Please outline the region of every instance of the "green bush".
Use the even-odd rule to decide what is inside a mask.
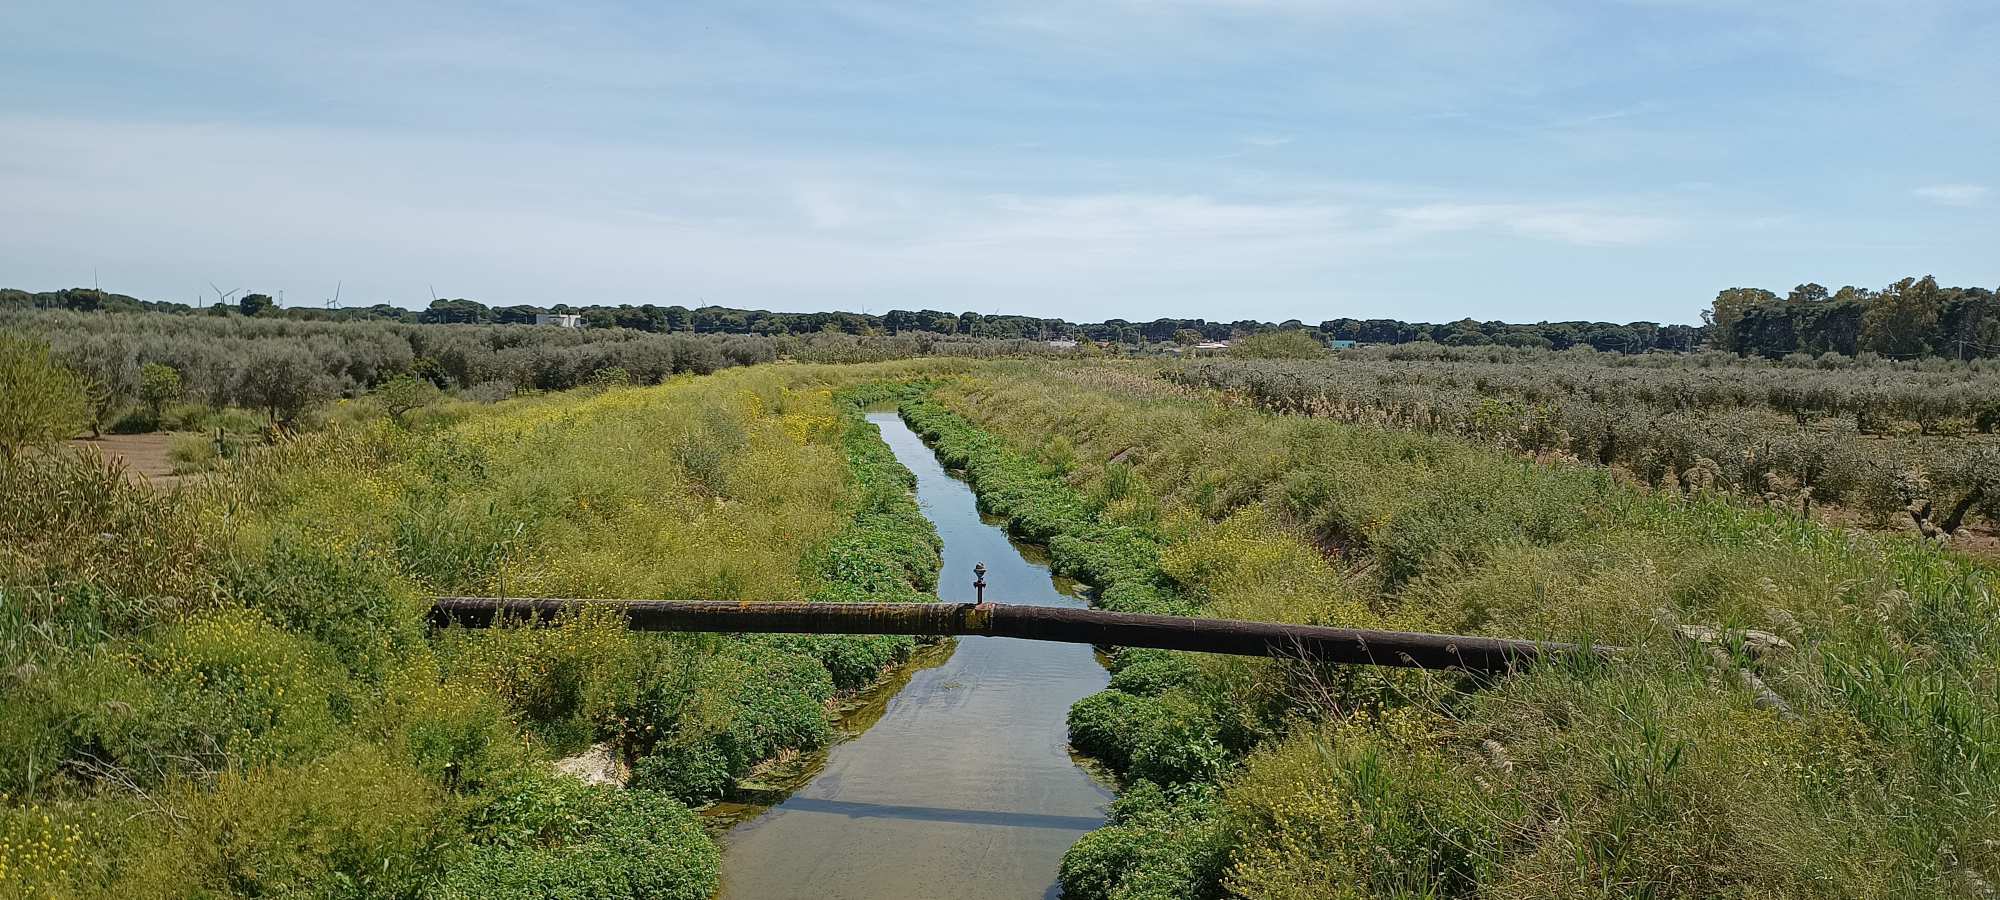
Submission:
[[[823,747],[832,737],[824,709],[835,690],[826,669],[811,657],[748,645],[733,650],[741,665],[725,727],[720,732],[720,747],[732,773],[739,773],[787,748],[809,751]]]
[[[453,868],[432,896],[444,900],[708,900],[719,881],[720,853],[688,808],[666,796],[646,790],[618,790],[550,779],[518,784],[475,814],[473,832],[478,841],[467,861]]]
[[[1169,793],[1151,782],[1140,781],[1127,785],[1114,805],[1107,825],[1085,835],[1065,853],[1058,874],[1064,897],[1074,900],[1200,900],[1222,896],[1219,882],[1227,851],[1219,841],[1213,793],[1206,787]]]
[[[1170,651],[1142,649],[1125,649],[1118,652],[1114,658],[1110,689],[1138,696],[1156,697],[1171,689],[1187,685],[1200,675],[1197,666],[1187,655]]]
[[[690,806],[699,806],[725,797],[735,779],[727,752],[722,748],[720,740],[711,739],[700,743],[657,746],[651,754],[640,758],[633,766],[630,788],[654,791],[672,797]]]
[[[1067,715],[1070,745],[1075,749],[1121,771],[1129,767],[1136,749],[1149,743],[1166,715],[1158,701],[1148,697],[1136,696],[1115,690],[1107,690],[1083,699],[1072,706]]]
[[[0,457],[12,458],[25,450],[68,439],[90,424],[92,413],[81,377],[54,362],[46,344],[0,332]]]

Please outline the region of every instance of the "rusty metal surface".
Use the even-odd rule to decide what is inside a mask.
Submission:
[[[1501,672],[1550,655],[1613,654],[1617,649],[1499,638],[1320,627],[1236,620],[1118,613],[1100,610],[1002,604],[755,602],[688,602],[555,598],[502,599],[470,597],[438,597],[432,615],[436,624],[489,625],[497,617],[543,620],[586,606],[609,607],[622,613],[631,628],[640,630],[757,633],[971,635],[1115,646],[1308,659],[1334,663]]]

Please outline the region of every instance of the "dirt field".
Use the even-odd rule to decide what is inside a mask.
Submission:
[[[149,484],[157,488],[171,488],[188,476],[173,474],[173,465],[168,456],[169,443],[175,435],[168,433],[117,435],[107,434],[98,439],[76,439],[68,442],[71,447],[95,449],[108,460],[122,462],[128,478],[137,483]]]

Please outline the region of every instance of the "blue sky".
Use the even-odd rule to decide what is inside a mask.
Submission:
[[[124,3],[28,0],[0,9],[0,285],[44,289],[90,283],[148,298],[193,300],[211,281],[317,303],[342,281],[344,302],[424,305],[431,291],[494,303],[699,302],[780,309],[972,308],[1096,321],[1107,317],[1509,319],[1693,320],[1719,287],[1882,284],[1911,273],[1992,287],[2000,280],[2000,13],[1993,0],[1514,2],[1471,0],[1176,0],[614,4]]]

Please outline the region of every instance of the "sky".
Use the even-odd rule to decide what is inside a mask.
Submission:
[[[433,294],[499,304],[673,303],[795,310],[967,309],[1095,321],[1107,318],[1637,320],[1692,322],[1721,287],[1866,286],[1929,273],[1945,284],[2000,286],[2000,4],[1989,0],[1013,0],[672,3],[190,3],[11,0],[0,16],[0,285],[39,290],[93,284],[144,298],[191,302],[239,287],[319,303],[426,305]]]

